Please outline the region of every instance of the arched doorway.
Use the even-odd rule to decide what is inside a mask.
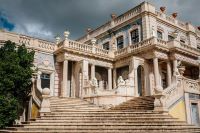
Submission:
[[[138,90],[138,94],[139,96],[143,96],[144,94],[144,68],[140,65],[139,67],[138,65],[137,72],[137,78]]]

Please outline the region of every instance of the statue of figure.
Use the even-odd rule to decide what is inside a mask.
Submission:
[[[154,26],[152,26],[152,34],[151,32],[152,36],[152,37],[156,37],[157,36],[156,31]]]
[[[94,77],[91,82],[91,85],[97,87],[98,87],[98,83],[96,78]]]
[[[177,67],[178,67],[182,66],[182,62],[180,61],[177,62]]]
[[[130,86],[130,82],[128,78],[126,81],[125,79],[125,84],[128,86]]]
[[[119,76],[118,81],[117,79],[118,86],[121,85],[125,85],[125,81],[123,80],[122,76]]]

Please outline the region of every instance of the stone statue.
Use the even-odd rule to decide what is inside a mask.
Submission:
[[[91,82],[91,85],[97,87],[98,87],[98,83],[96,78],[94,77]]]
[[[125,85],[125,81],[123,80],[122,76],[119,76],[118,81],[117,79],[118,86],[121,85]]]
[[[152,36],[152,37],[156,37],[157,35],[156,31],[154,26],[152,26],[152,34],[151,32]]]

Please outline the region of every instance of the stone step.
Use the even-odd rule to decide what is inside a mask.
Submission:
[[[148,133],[146,132],[155,133],[170,133],[174,132],[179,133],[189,133],[189,132],[188,130],[180,130],[182,131],[178,130],[158,130],[158,128],[155,132],[155,130],[123,130],[123,133]],[[80,133],[122,133],[122,131],[120,130],[68,130],[67,133],[75,133],[73,132]],[[37,130],[33,131],[2,131],[2,133],[66,133],[66,130],[56,130],[46,131],[40,130]],[[196,131],[194,130],[193,129],[192,133],[199,133],[199,130]],[[190,133],[192,132],[190,130]]]
[[[181,123],[185,124],[187,122],[181,121],[175,121],[174,119],[170,120],[172,119],[166,120],[156,120],[152,121],[151,119],[147,120],[143,121],[145,120],[139,120],[135,121],[131,120],[126,120],[126,119],[118,121],[114,120],[106,120],[102,121],[96,120],[88,120],[84,119],[80,120],[73,120],[75,119],[71,120],[51,120],[39,119],[35,120],[37,121],[33,121],[23,122],[23,124],[36,123],[84,123],[82,122],[87,123],[97,123],[101,122],[106,123],[104,122],[119,123],[125,123],[123,122],[128,123]]]
[[[140,125],[138,126],[112,126],[108,125],[96,126],[87,126],[89,125],[81,126],[50,126],[46,125],[48,126],[33,126],[17,127],[8,128],[11,130],[11,129],[18,130],[28,131],[41,130],[45,131],[58,130],[64,130],[68,131],[69,130],[101,130],[122,130],[120,131],[129,130],[147,130],[145,131],[154,130],[169,130],[167,131],[174,130],[186,130],[190,129],[190,131],[195,129],[200,131],[199,129],[194,127],[194,126],[165,126],[161,125],[155,126],[148,125],[150,126],[145,125],[145,126]]]

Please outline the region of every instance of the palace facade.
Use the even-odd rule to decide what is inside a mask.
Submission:
[[[110,21],[95,29],[87,29],[87,34],[80,38],[74,41],[69,39],[70,31],[64,31],[64,38],[56,37],[56,41],[52,42],[2,30],[0,32],[0,40],[2,45],[6,40],[10,40],[20,45],[25,44],[30,49],[35,50],[35,57],[34,64],[38,71],[33,77],[33,88],[28,109],[26,109],[29,118],[35,118],[40,108],[42,97],[41,93],[44,88],[50,88],[50,96],[65,97],[76,97],[84,99],[98,105],[104,106],[108,108],[119,104],[135,97],[154,95],[156,99],[154,105],[156,110],[168,111],[172,116],[180,119],[186,121],[191,124],[200,124],[200,43],[200,27],[196,27],[189,23],[182,22],[176,18],[178,14],[167,15],[165,12],[165,7],[161,7],[159,11],[151,4],[144,2],[139,5],[119,16],[112,14]]]

